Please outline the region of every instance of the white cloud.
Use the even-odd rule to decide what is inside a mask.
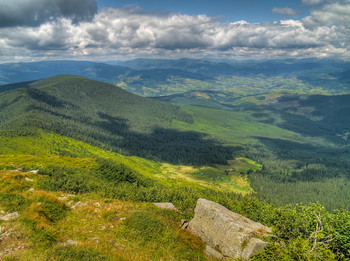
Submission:
[[[302,20],[305,26],[309,27],[326,26],[344,26],[349,27],[350,23],[350,1],[346,1],[342,3],[333,3],[322,6],[321,8],[312,10],[311,15],[307,17]]]
[[[141,56],[160,56],[164,55],[169,57],[186,56],[215,56],[256,58],[261,57],[308,57],[313,56],[350,57],[349,32],[346,25],[349,18],[337,4],[330,4],[324,7],[312,11],[311,15],[300,21],[296,20],[284,20],[271,23],[259,23],[251,24],[245,21],[226,23],[205,15],[198,15],[166,14],[160,15],[148,13],[136,8],[118,9],[104,9],[97,13],[91,21],[82,21],[76,24],[69,18],[60,18],[53,21],[48,21],[38,26],[32,27],[23,26],[0,28],[0,46],[3,51],[0,56],[7,59],[20,53],[34,57],[39,56],[58,57],[66,59],[79,59],[91,57],[91,59],[118,59],[127,57],[131,58]],[[347,8],[347,4],[341,4],[342,8]]]
[[[290,8],[273,8],[272,11],[272,13],[276,13],[285,15],[290,16],[294,16],[296,15],[296,11],[294,9]]]
[[[350,1],[345,1],[341,3],[333,3],[322,6],[321,8],[312,10],[311,15],[302,19],[303,26],[311,31],[316,32],[323,32],[325,31],[332,32],[325,36],[325,40],[330,44],[335,47],[340,48],[345,48],[350,49]]]

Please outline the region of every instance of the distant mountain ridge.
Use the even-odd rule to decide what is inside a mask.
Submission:
[[[259,78],[263,81],[268,77],[280,77],[292,80],[296,79],[307,86],[311,85],[316,89],[320,86],[325,89],[332,89],[337,88],[341,91],[349,91],[350,75],[346,72],[350,71],[350,63],[341,61],[309,59],[295,60],[251,61],[216,61],[189,59],[168,60],[164,59],[136,59],[129,61],[123,61],[106,63],[85,61],[48,61],[25,63],[14,63],[0,64],[0,84],[9,84],[37,80],[60,74],[69,74],[82,76],[94,80],[115,84],[129,91],[145,96],[155,96],[176,94],[192,90],[228,89],[242,84],[233,77],[242,77],[254,79]],[[6,88],[0,85],[0,92]]]

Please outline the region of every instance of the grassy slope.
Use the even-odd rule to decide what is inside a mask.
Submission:
[[[301,139],[301,136],[296,133],[263,123],[255,121],[251,114],[246,112],[236,112],[216,109],[199,107],[190,107],[185,109],[188,113],[193,113],[194,119],[194,123],[192,124],[176,121],[173,122],[173,126],[181,129],[197,131],[209,134],[224,141],[229,144],[248,144],[255,143],[258,141],[253,137],[282,138],[282,139],[295,140]]]
[[[72,170],[76,170],[78,174],[68,174],[75,176],[83,175],[85,180],[91,179],[94,185],[109,187],[108,183],[97,177],[90,176],[84,173],[93,172],[100,165],[96,158],[105,158],[124,165],[143,176],[167,187],[218,188],[210,178],[199,185],[188,179],[186,175],[179,177],[164,170],[161,164],[137,157],[129,157],[104,150],[70,138],[39,130],[34,136],[1,136],[0,154],[0,209],[6,213],[17,211],[21,213],[21,218],[15,221],[0,223],[2,234],[9,230],[12,236],[6,237],[0,244],[0,250],[9,250],[8,254],[21,260],[42,260],[63,258],[63,260],[110,260],[147,260],[151,258],[157,260],[165,259],[170,260],[204,260],[203,246],[200,240],[187,232],[179,230],[179,222],[184,216],[173,211],[159,210],[150,203],[140,203],[110,199],[97,190],[91,193],[75,195],[62,192],[53,192],[43,191],[51,189],[44,182],[50,177],[33,173],[28,170],[38,169],[45,173],[53,167],[64,172]],[[78,241],[78,245],[63,245],[68,240]],[[225,185],[220,189],[230,191],[239,189]],[[81,206],[69,210],[78,201],[83,202]],[[166,164],[173,169],[177,166]],[[34,191],[27,190],[34,187]],[[128,188],[129,194],[133,192]],[[165,247],[159,247],[161,243]],[[5,256],[1,253],[0,258]],[[13,197],[8,195],[18,195]]]
[[[179,230],[180,221],[183,216],[175,211],[163,210],[157,208],[150,203],[140,203],[103,198],[95,194],[72,195],[60,192],[49,192],[39,189],[38,184],[45,176],[25,172],[2,170],[0,174],[0,196],[2,200],[0,211],[7,212],[17,210],[21,216],[16,220],[1,223],[0,259],[9,260],[55,260],[147,260],[151,258],[155,260],[165,259],[170,260],[205,260],[202,241],[185,231]],[[16,195],[10,205],[8,195]],[[19,204],[17,208],[15,204]]]

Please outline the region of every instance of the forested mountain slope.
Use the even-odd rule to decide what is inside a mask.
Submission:
[[[184,112],[177,106],[134,95],[112,85],[94,81],[82,77],[62,75],[34,82],[24,83],[28,88],[20,88],[0,95],[0,128],[5,129],[25,129],[30,126],[40,128],[84,141],[126,154],[136,155],[170,162],[203,164],[212,163],[223,163],[232,158],[233,148],[223,146],[212,140],[206,139],[204,134],[180,131],[170,128],[172,120],[188,122],[193,121],[192,116]]]
[[[349,133],[350,111],[350,95],[327,96],[323,95],[301,95],[275,96],[267,92],[265,95],[258,95],[259,99],[253,99],[249,102],[245,101],[234,105],[200,96],[167,97],[174,101],[185,106],[192,105],[186,109],[194,114],[194,122],[190,124],[179,122],[177,126],[187,130],[207,132],[219,139],[244,145],[241,156],[250,158],[263,165],[262,171],[248,176],[252,186],[259,195],[270,202],[280,204],[295,203],[322,202],[328,209],[341,208],[349,208],[350,190],[350,181],[349,172],[350,166]]]

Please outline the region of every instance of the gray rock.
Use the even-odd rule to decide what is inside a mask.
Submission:
[[[199,199],[196,206],[194,218],[189,222],[188,229],[192,232],[197,235],[213,249],[218,249],[225,257],[242,258],[248,260],[250,256],[265,248],[267,244],[261,239],[265,237],[271,232],[271,229],[263,225],[231,211],[219,204],[203,199]]]
[[[8,214],[4,216],[0,217],[0,220],[4,221],[8,221],[16,219],[21,215],[17,212],[13,212],[13,213]]]
[[[172,204],[174,203],[170,203],[166,202],[168,203],[153,203],[154,205],[162,209],[168,209],[178,211],[178,209]]]
[[[216,259],[223,259],[224,257],[221,253],[217,251],[208,245],[207,244],[205,251],[205,253],[208,257]]]

